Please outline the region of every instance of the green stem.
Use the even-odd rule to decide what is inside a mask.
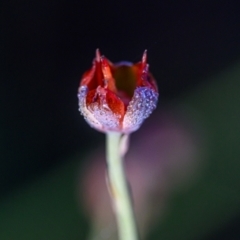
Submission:
[[[119,240],[138,240],[138,234],[136,226],[132,204],[131,199],[129,195],[128,186],[126,178],[123,164],[123,160],[120,154],[120,149],[119,149],[121,137],[120,133],[111,132],[107,134],[107,144],[106,149],[107,153],[108,175],[109,185],[116,218],[118,228],[119,236]]]

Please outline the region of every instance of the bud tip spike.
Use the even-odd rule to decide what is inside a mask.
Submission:
[[[100,62],[100,57],[101,59],[100,55],[100,52],[98,48],[96,50],[96,61],[99,62]]]
[[[145,64],[147,63],[147,50],[145,50],[142,57],[142,63]]]

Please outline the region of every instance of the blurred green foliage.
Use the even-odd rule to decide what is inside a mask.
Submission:
[[[239,172],[240,168],[240,124],[239,126],[240,114],[239,108],[240,102],[240,64],[236,64],[235,66],[210,79],[200,86],[187,96],[182,99],[180,104],[184,103],[194,109],[200,118],[196,120],[201,121],[205,129],[208,139],[208,149],[205,161],[206,165],[197,182],[186,192],[180,192],[172,197],[169,211],[166,217],[159,226],[156,239],[162,239],[166,240],[181,239],[190,240],[204,239],[212,231],[216,231],[222,228],[232,218],[240,214],[240,176]]]
[[[207,154],[204,160],[206,165],[197,179],[191,187],[183,190],[179,189],[176,193],[171,196],[165,216],[157,223],[148,239],[177,240],[190,240],[205,239],[211,232],[219,229],[233,217],[240,213],[240,176],[239,172],[240,166],[240,128],[239,124],[240,116],[239,106],[240,102],[240,63],[235,66],[205,81],[188,94],[177,99],[176,106],[184,104],[191,107],[199,116],[196,120],[201,122],[208,138]],[[0,204],[0,240],[33,240],[48,239],[65,240],[84,239],[89,229],[81,207],[77,190],[78,176],[80,169],[80,157],[69,156],[69,160],[56,169],[49,171],[30,184],[17,189],[3,198]],[[161,101],[158,108],[161,112]]]

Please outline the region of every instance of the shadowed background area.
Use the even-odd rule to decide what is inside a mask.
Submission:
[[[239,239],[240,207],[240,149],[240,112],[239,108],[240,100],[240,37],[239,30],[240,26],[239,7],[237,2],[195,0],[188,3],[165,1],[147,1],[143,3],[131,1],[22,1],[2,1],[1,14],[1,86],[0,152],[0,240],[41,239],[87,239],[92,221],[86,210],[87,192],[79,191],[82,186],[80,182],[87,178],[88,163],[95,160],[88,155],[98,149],[103,153],[104,135],[90,128],[78,112],[77,90],[82,73],[90,68],[96,47],[113,62],[124,60],[136,62],[140,60],[144,49],[148,49],[148,60],[150,68],[158,83],[160,98],[158,108],[150,121],[146,122],[136,135],[147,141],[151,141],[150,127],[154,124],[155,139],[153,143],[156,149],[164,149],[178,146],[177,138],[165,137],[176,130],[180,135],[184,125],[191,125],[190,137],[196,145],[198,156],[193,170],[187,165],[181,168],[181,173],[190,172],[188,180],[168,191],[167,205],[163,214],[158,215],[148,233],[147,239],[207,239]],[[168,183],[177,172],[162,172],[163,166],[156,177],[156,185],[163,180]],[[134,141],[133,133],[133,145],[137,151],[144,148],[143,142]],[[171,159],[167,153],[163,156],[158,152],[162,159]],[[161,199],[161,191],[152,198]],[[160,206],[155,202],[156,213]],[[188,151],[190,145],[183,145]],[[169,177],[163,178],[162,173]],[[170,161],[175,166],[176,162]],[[144,178],[144,172],[140,175]]]

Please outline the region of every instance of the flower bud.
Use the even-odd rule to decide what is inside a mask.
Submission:
[[[92,68],[84,73],[80,82],[80,86],[78,90],[79,110],[91,127],[103,132],[116,131],[114,132],[130,133],[137,130],[143,122],[152,112],[156,108],[158,97],[158,92],[155,80],[148,70],[149,66],[147,63],[147,51],[144,52],[141,62],[133,64],[128,62],[121,62],[117,64],[112,64],[108,59],[100,55],[98,48],[96,51],[96,56],[93,62]]]

